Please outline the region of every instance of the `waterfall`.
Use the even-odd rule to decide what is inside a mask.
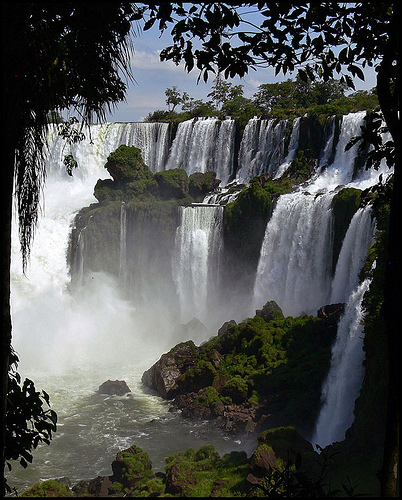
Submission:
[[[153,172],[163,170],[166,162],[169,146],[169,123],[141,123],[134,122],[130,123],[108,123],[100,125],[95,124],[83,130],[86,136],[83,141],[68,146],[62,137],[57,134],[58,126],[53,126],[49,135],[50,149],[50,167],[65,171],[62,161],[63,155],[71,153],[78,162],[79,168],[74,171],[74,176],[80,177],[104,167],[109,154],[114,151],[122,144],[138,147],[145,162]],[[108,176],[107,172],[103,172],[103,177]]]
[[[363,362],[364,358],[362,321],[364,314],[362,303],[365,293],[369,288],[371,280],[366,278],[350,295],[344,313],[339,322],[336,340],[332,350],[330,370],[322,391],[322,397],[323,405],[317,422],[314,436],[312,440],[313,445],[318,444],[323,447],[334,442],[343,440],[346,431],[352,423],[354,418],[353,410],[355,401],[358,396],[364,375]]]
[[[234,154],[234,146],[235,124],[234,120],[228,119],[221,122],[215,118],[195,118],[182,122],[178,126],[177,133],[172,145],[166,165],[166,169],[183,168],[190,175],[196,172],[202,172],[213,171],[217,174],[217,178],[221,179],[223,186],[227,183],[232,173],[232,169]]]
[[[222,120],[220,127],[217,142],[215,161],[215,166],[214,170],[217,174],[217,178],[221,180],[221,185],[224,186],[228,183],[233,173],[234,152],[235,134],[235,121],[231,119]]]
[[[323,148],[320,155],[318,166],[321,168],[326,166],[331,163],[331,159],[333,154],[333,148],[334,146],[335,134],[336,116],[331,116],[327,118],[325,126],[325,131],[327,131],[327,137]]]
[[[298,146],[300,127],[301,117],[298,117],[293,120],[292,131],[289,144],[287,157],[284,162],[279,167],[274,176],[274,180],[280,178],[290,165],[293,160],[294,160],[295,156]]]
[[[331,280],[330,265],[332,254],[331,237],[332,221],[330,208],[333,194],[328,194],[315,196],[304,192],[300,192],[282,195],[279,199],[267,227],[261,251],[257,272],[254,294],[254,304],[258,308],[268,300],[275,300],[281,307],[285,315],[298,315],[302,312],[309,314],[315,314],[317,309],[328,301]]]
[[[262,120],[258,118],[252,118],[247,124],[244,131],[240,146],[238,163],[239,167],[236,177],[241,182],[248,182],[252,177],[266,173],[274,177],[278,168],[284,162],[285,136],[287,120],[281,120],[275,125],[275,119]]]
[[[127,277],[127,217],[125,204],[124,200],[121,205],[120,214],[120,246],[119,277],[121,282],[125,285]]]
[[[214,311],[210,308],[218,307],[217,301],[217,290],[219,275],[219,265],[220,247],[222,243],[222,228],[223,206],[200,206],[180,207],[180,224],[177,230],[175,245],[175,252],[173,266],[175,280],[179,297],[181,312],[181,322],[186,323],[195,316],[209,327],[214,320]]]
[[[142,372],[178,342],[178,325],[197,317],[213,332],[233,317],[240,321],[270,300],[275,300],[286,315],[315,314],[318,308],[331,302],[348,302],[340,321],[328,378],[322,392],[324,404],[317,426],[315,441],[321,445],[342,438],[353,417],[353,406],[362,380],[362,298],[370,282],[358,283],[358,275],[375,228],[369,208],[360,208],[352,218],[340,251],[333,276],[331,201],[341,186],[365,189],[378,183],[380,175],[389,174],[386,164],[377,170],[355,170],[356,145],[345,154],[344,147],[352,137],[359,134],[365,111],[344,116],[337,127],[335,119],[329,119],[317,170],[312,178],[293,192],[278,197],[266,227],[258,264],[241,261],[236,251],[223,253],[223,206],[216,206],[224,199],[231,201],[240,193],[227,183],[234,178],[247,184],[255,174],[266,173],[277,179],[294,157],[298,146],[301,119],[294,119],[287,153],[285,146],[287,120],[251,119],[246,126],[235,158],[235,121],[212,118],[187,120],[179,125],[172,144],[170,124],[118,123],[91,125],[85,141],[69,146],[58,134],[58,126],[51,127],[48,138],[47,180],[43,195],[44,201],[36,231],[27,273],[23,276],[18,241],[18,230],[14,213],[13,230],[11,298],[14,346],[20,357],[19,373],[36,380],[55,400],[54,408],[60,416],[60,432],[51,447],[39,447],[30,468],[40,477],[59,477],[77,466],[73,478],[82,479],[82,456],[101,470],[110,466],[110,455],[136,441],[147,450],[150,443],[160,451],[160,468],[173,448],[163,448],[168,437],[179,448],[176,437],[185,428],[156,396],[144,392],[140,382]],[[140,147],[145,161],[154,173],[169,168],[185,168],[187,172],[213,170],[222,181],[222,190],[203,201],[210,203],[179,208],[179,223],[165,234],[162,221],[156,216],[139,215],[129,203],[112,205],[114,211],[104,227],[103,246],[114,266],[114,273],[103,270],[89,271],[90,257],[96,252],[98,265],[103,255],[89,237],[96,216],[76,235],[74,271],[77,286],[71,286],[66,253],[74,219],[79,210],[96,202],[93,192],[97,179],[110,178],[105,166],[108,155],[123,143]],[[94,394],[101,381],[126,377],[134,397],[120,398],[112,412],[113,398],[107,398],[94,414]],[[62,157],[71,152],[79,163],[71,178],[66,172]],[[95,477],[98,473],[89,467],[84,477]],[[115,426],[129,415],[125,429]],[[248,292],[254,286],[252,303]],[[206,338],[192,338],[198,344]],[[112,242],[109,228],[114,229]],[[106,465],[99,458],[105,455]]]
[[[371,211],[370,207],[358,209],[351,221],[345,236],[339,256],[333,281],[331,287],[331,295],[330,302],[333,303],[345,302],[351,293],[358,284],[358,276],[366,258],[369,247],[372,244],[375,225],[371,218]]]

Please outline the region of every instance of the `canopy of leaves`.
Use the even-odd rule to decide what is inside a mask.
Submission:
[[[40,392],[36,390],[34,383],[30,380],[26,378],[21,385],[21,378],[17,370],[18,357],[12,352],[11,361],[11,366],[9,371],[7,401],[7,409],[5,421],[6,428],[5,441],[5,458],[9,471],[12,468],[10,460],[19,460],[21,465],[25,468],[32,462],[33,457],[31,452],[41,443],[50,444],[52,437],[52,433],[56,431],[57,416],[55,411],[50,409],[45,409],[45,405],[49,407],[49,395],[44,391]],[[6,488],[11,491],[9,487],[6,482]]]
[[[36,220],[41,186],[45,177],[44,154],[46,127],[53,112],[66,108],[73,108],[80,114],[84,122],[90,123],[95,115],[100,120],[105,118],[105,113],[125,97],[126,85],[122,80],[121,73],[128,78],[132,78],[129,62],[131,44],[128,37],[133,21],[140,17],[140,12],[133,4],[119,3],[100,4],[80,3],[15,3],[3,5],[3,70],[4,122],[8,124],[4,139],[10,150],[7,168],[15,168],[15,181],[18,204],[21,248],[25,268]],[[16,155],[15,167],[13,157],[15,151]]]

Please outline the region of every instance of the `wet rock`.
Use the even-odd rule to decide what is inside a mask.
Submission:
[[[252,484],[259,484],[266,475],[268,471],[276,466],[276,460],[277,458],[274,452],[271,448],[266,447],[265,449],[258,448],[253,454],[250,460],[250,471],[247,477],[246,476],[246,481]]]
[[[195,481],[192,474],[187,471],[183,471],[180,466],[175,464],[169,470],[166,476],[166,482],[165,493],[168,493],[172,495],[177,495],[182,496],[184,492],[187,487],[195,485]]]
[[[148,387],[158,392],[164,399],[173,399],[178,393],[178,382],[183,373],[194,363],[196,348],[193,341],[188,341],[179,344],[172,349],[167,353],[162,355],[160,359],[149,369],[142,374],[142,383]]]
[[[317,312],[317,317],[321,319],[329,319],[329,318],[334,322],[340,321],[339,320],[345,309],[345,304],[343,303],[336,303],[334,304],[326,305],[321,307]]]
[[[197,201],[202,201],[207,193],[214,191],[219,185],[221,181],[218,179],[216,179],[216,173],[212,171],[203,173],[199,172],[194,173],[189,176],[189,185],[190,195]]]
[[[277,319],[283,318],[283,314],[281,309],[275,301],[268,301],[263,307],[261,310],[256,310],[256,315],[261,317],[266,321],[268,322]]]
[[[125,381],[115,380],[116,381],[108,380],[99,386],[98,393],[112,395],[123,395],[128,393],[132,391],[130,389],[128,386]]]
[[[149,478],[154,476],[152,469],[152,463],[147,454],[140,448],[132,444],[131,448],[121,451],[116,455],[116,459],[112,463],[112,467],[113,475],[109,477],[111,481],[121,483],[125,487],[133,488],[141,480],[147,477]]]
[[[220,328],[218,331],[218,337],[220,337],[226,334],[231,326],[237,324],[235,320],[232,320],[225,322]]]
[[[96,478],[89,480],[82,480],[72,487],[72,491],[74,492],[76,496],[85,496],[106,497],[112,494],[113,490],[112,486],[112,482],[108,476],[97,476]]]

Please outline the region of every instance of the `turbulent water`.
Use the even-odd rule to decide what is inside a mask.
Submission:
[[[121,123],[91,126],[89,138],[69,149],[52,128],[49,135],[48,176],[41,215],[26,276],[22,275],[16,223],[13,227],[12,284],[13,344],[21,359],[20,372],[50,394],[53,407],[59,415],[58,431],[50,447],[40,447],[35,453],[34,462],[25,471],[16,463],[8,481],[21,491],[40,479],[67,476],[73,481],[111,474],[110,464],[119,449],[136,444],[149,454],[156,470],[163,470],[165,458],[173,453],[212,442],[220,453],[236,449],[253,450],[254,442],[241,438],[227,439],[219,432],[213,433],[206,423],[191,423],[168,411],[170,405],[140,383],[141,374],[176,343],[185,340],[179,326],[195,317],[203,322],[211,334],[229,317],[223,304],[227,305],[233,291],[223,288],[222,271],[225,267],[222,223],[223,207],[214,205],[215,195],[205,200],[212,204],[181,208],[178,227],[171,251],[173,256],[167,265],[157,254],[160,238],[134,226],[123,203],[120,212],[118,277],[103,272],[85,273],[78,256],[85,251],[83,240],[78,242],[76,277],[78,285],[71,289],[66,254],[71,225],[78,210],[94,202],[93,189],[97,179],[109,177],[104,165],[109,154],[121,144],[134,145],[141,148],[145,161],[154,173],[169,168],[185,168],[187,172],[215,170],[223,188],[233,179],[247,183],[254,175],[265,173],[278,179],[286,170],[297,152],[301,118],[292,122],[252,119],[246,126],[237,152],[235,145],[235,121],[206,118],[180,123],[173,140],[169,124]],[[361,299],[368,283],[359,285],[358,274],[375,229],[368,210],[359,210],[353,218],[341,248],[334,277],[331,273],[332,257],[332,198],[342,185],[364,189],[376,183],[385,171],[355,171],[356,146],[345,153],[344,148],[350,138],[359,133],[365,112],[346,115],[341,122],[339,136],[335,137],[335,119],[329,119],[316,171],[308,183],[294,192],[280,197],[267,225],[256,275],[252,307],[238,308],[237,322],[251,315],[268,300],[276,300],[286,315],[314,314],[320,306],[333,302],[347,302],[346,312],[341,320],[329,379],[323,391],[324,411],[333,412],[334,405],[340,408],[335,431],[330,430],[324,412],[317,429],[317,442],[322,445],[341,436],[349,425],[355,394],[361,384],[361,371],[353,369],[354,388],[344,390],[340,406],[333,398],[331,390],[341,384],[337,379],[350,370],[349,357],[337,353],[349,338],[360,338],[358,321],[362,314]],[[108,378],[126,380],[133,393],[123,397],[98,395],[95,390]],[[71,178],[66,174],[61,157],[72,152],[80,165]],[[171,275],[171,281],[158,282],[161,271]],[[250,296],[235,299],[248,305]],[[353,356],[354,363],[361,366],[361,357]],[[291,129],[286,145],[286,130]],[[195,338],[197,344],[207,338]]]

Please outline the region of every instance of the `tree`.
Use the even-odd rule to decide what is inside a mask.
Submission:
[[[4,3],[3,8],[3,154],[1,211],[2,255],[2,391],[2,470],[4,471],[5,418],[7,407],[8,377],[11,349],[10,279],[11,229],[12,200],[14,188],[17,201],[21,249],[25,271],[37,218],[40,193],[46,174],[44,161],[48,116],[63,109],[73,109],[81,118],[83,123],[91,123],[93,119],[104,120],[106,111],[125,98],[126,85],[121,78],[132,79],[129,61],[131,53],[131,44],[129,36],[133,21],[140,19],[142,11],[132,4],[125,3],[92,4],[86,3]]]
[[[269,113],[276,108],[306,108],[318,105],[330,103],[344,96],[345,86],[346,85],[332,79],[326,82],[320,81],[311,82],[308,78],[306,82],[299,77],[294,81],[288,78],[286,81],[260,85],[254,97],[255,104],[264,111]]]
[[[169,111],[173,113],[177,105],[181,104],[183,102],[183,98],[181,94],[181,93],[176,86],[171,87],[173,88],[167,88],[165,91],[166,99],[166,103],[169,107]],[[171,110],[170,106],[172,106]]]
[[[148,19],[143,29],[147,29],[159,20],[159,29],[164,32],[170,23],[173,43],[161,52],[161,60],[172,60],[177,64],[183,60],[187,71],[197,67],[199,71],[198,79],[208,80],[209,75],[222,72],[225,78],[246,75],[250,69],[262,66],[275,68],[276,74],[296,72],[303,81],[319,79],[326,82],[338,75],[340,83],[354,89],[353,76],[364,80],[364,70],[366,66],[375,67],[377,74],[377,92],[382,114],[394,142],[380,150],[389,163],[391,147],[395,167],[394,186],[392,194],[388,251],[388,270],[385,290],[384,317],[387,327],[388,341],[389,387],[386,432],[383,463],[381,473],[381,496],[395,496],[399,459],[399,325],[398,321],[399,301],[399,272],[400,264],[399,231],[397,225],[397,202],[400,198],[399,119],[399,3],[381,2],[337,3],[297,3],[245,2],[240,5],[249,9],[257,7],[261,15],[261,22],[257,24],[240,15],[238,5],[215,3],[192,5],[187,11],[181,3],[156,5],[149,2]],[[379,118],[362,135],[378,145],[382,126]],[[193,40],[201,40],[201,48],[194,48]]]

